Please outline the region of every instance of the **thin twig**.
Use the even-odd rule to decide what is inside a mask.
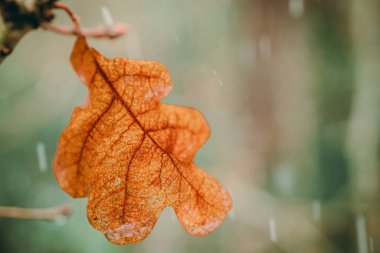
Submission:
[[[0,65],[4,59],[10,55],[20,40],[29,32],[40,27],[60,34],[77,36],[79,35],[88,37],[113,39],[128,33],[128,26],[125,24],[110,24],[106,22],[106,26],[94,28],[92,29],[80,28],[79,18],[70,8],[70,7],[56,0],[40,0],[18,1],[8,1],[0,0]],[[52,23],[54,16],[53,10],[57,10],[58,9],[65,11],[73,22],[74,28],[60,26]]]
[[[60,34],[80,36],[96,38],[106,38],[113,39],[126,34],[128,30],[128,25],[120,23],[109,26],[102,26],[94,28],[80,28],[80,24],[78,16],[66,5],[60,2],[55,2],[53,6],[54,9],[59,9],[63,10],[67,13],[74,25],[74,28],[65,26],[62,26],[46,22],[41,23],[41,27],[47,30],[49,30]]]
[[[65,4],[60,2],[56,2],[53,4],[53,8],[55,9],[59,9],[63,10],[67,13],[74,24],[75,28],[78,29],[79,29],[80,25],[79,24],[79,20],[78,16],[76,16],[74,12]]]
[[[0,206],[0,217],[10,218],[25,219],[33,219],[50,220],[54,221],[60,218],[61,217],[68,216],[72,214],[72,207],[70,206],[60,206],[49,208],[34,209],[14,207],[8,207]]]
[[[60,26],[55,24],[49,23],[41,23],[41,27],[47,30],[66,35],[73,35],[77,36],[78,35],[86,37],[97,38],[106,38],[113,39],[121,36],[127,33],[129,27],[125,24],[119,23],[113,25],[112,29],[109,29],[109,28],[105,26],[101,26],[94,28],[88,29],[90,28],[81,28],[77,29],[70,27],[64,26]]]

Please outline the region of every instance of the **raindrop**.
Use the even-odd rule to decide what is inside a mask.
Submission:
[[[273,217],[269,219],[269,226],[270,238],[272,242],[277,242],[277,234],[275,221]]]
[[[64,216],[64,215],[60,215],[55,218],[54,219],[54,223],[59,226],[61,226],[65,225],[67,221],[67,217]]]
[[[38,142],[36,147],[37,151],[38,165],[41,172],[46,172],[47,170],[47,162],[46,149],[44,143],[40,142]]]
[[[292,196],[294,191],[295,185],[295,180],[294,167],[289,164],[285,162],[281,162],[274,167],[273,174],[273,180],[276,187],[283,196]]]
[[[236,218],[236,214],[234,210],[235,209],[231,209],[231,210],[228,214],[228,218],[231,220],[235,220]]]
[[[223,83],[220,78],[216,71],[217,70],[214,70],[212,71],[214,76],[216,80],[220,87],[221,86],[222,88],[223,84]]]
[[[103,20],[105,24],[108,28],[112,27],[114,23],[112,16],[109,10],[106,6],[102,6],[101,9],[101,13]]]
[[[319,221],[321,218],[321,201],[317,199],[316,199],[312,201],[312,214],[313,218],[315,221]]]
[[[304,0],[289,0],[289,6],[288,4],[289,12],[290,16],[294,18],[301,18],[303,16],[304,10]]]
[[[356,225],[357,235],[358,247],[359,253],[368,253],[368,244],[366,226],[366,222],[365,218],[363,214],[358,214],[356,217]]]

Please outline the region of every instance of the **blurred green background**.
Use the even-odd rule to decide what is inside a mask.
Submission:
[[[380,248],[379,172],[380,162],[380,0],[211,0],[197,1],[175,0],[91,0],[76,1],[65,1],[81,18],[82,26],[93,27],[103,23],[100,8],[107,5],[115,21],[130,24],[130,34],[116,40],[89,40],[90,44],[107,56],[158,60],[171,70],[174,88],[164,102],[192,106],[203,112],[211,125],[212,136],[196,157],[197,164],[222,182],[233,196],[234,207],[224,224],[208,237],[194,237],[184,231],[170,209],[165,209],[150,236],[138,245],[114,246],[89,225],[85,213],[86,199],[72,199],[59,188],[52,173],[51,166],[58,137],[69,121],[73,108],[84,103],[87,91],[71,68],[68,58],[75,38],[40,30],[28,33],[0,67],[0,205],[38,208],[69,204],[74,207],[73,215],[57,222],[21,220],[0,218],[0,252],[83,252],[218,252],[365,253],[378,252]],[[48,170],[44,173],[39,169],[37,149],[43,143],[47,153]],[[56,24],[71,24],[64,13],[57,11]]]

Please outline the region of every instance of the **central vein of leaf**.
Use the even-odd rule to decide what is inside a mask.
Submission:
[[[190,187],[194,189],[197,195],[198,196],[204,200],[204,202],[212,206],[214,206],[214,205],[208,202],[198,191],[199,191],[184,175],[176,163],[174,159],[170,153],[169,153],[157,143],[154,139],[145,129],[134,113],[131,110],[125,101],[121,96],[114,86],[113,83],[108,77],[101,66],[99,64],[96,58],[95,57],[95,62],[97,69],[108,86],[112,91],[116,97],[122,104],[128,113],[140,128],[143,132],[144,136],[142,139],[142,143],[145,139],[145,136],[149,136],[148,137],[153,143],[155,145],[164,153],[168,156],[172,163],[175,168],[180,175],[190,186]],[[125,206],[126,197],[125,195],[124,206]],[[132,162],[133,156],[132,158],[130,163]],[[128,175],[128,171],[127,170],[127,174],[126,177]],[[127,193],[125,190],[125,194],[127,195]],[[124,209],[123,207],[123,211],[124,213]],[[126,169],[129,170],[129,168]],[[141,146],[140,144],[139,147]]]

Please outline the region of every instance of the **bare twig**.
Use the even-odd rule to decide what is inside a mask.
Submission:
[[[81,28],[80,25],[78,16],[73,12],[69,6],[56,0],[32,0],[28,1],[2,0],[0,3],[0,12],[1,16],[0,21],[0,63],[10,54],[18,42],[25,34],[34,29],[41,27],[47,30],[66,35],[82,36],[96,38],[104,38],[113,39],[126,34],[128,30],[128,25],[120,23],[92,28]],[[52,10],[59,9],[64,11],[68,14],[75,27],[67,27],[54,24],[52,22],[54,16]]]
[[[72,213],[72,207],[70,206],[59,206],[50,208],[32,209],[27,208],[9,207],[0,206],[0,217],[10,218],[25,219],[33,219],[50,220],[54,221],[62,217],[71,215]]]
[[[119,23],[113,25],[112,29],[109,29],[109,28],[105,26],[101,26],[94,28],[88,29],[90,28],[83,28],[77,29],[70,27],[64,26],[60,26],[55,24],[49,23],[42,23],[41,26],[43,28],[60,34],[69,35],[78,35],[86,37],[97,38],[106,38],[113,39],[121,36],[127,33],[129,27],[125,24]]]
[[[111,39],[116,38],[125,34],[128,30],[128,25],[120,23],[110,26],[112,27],[106,26],[102,26],[95,28],[80,28],[80,24],[79,19],[70,8],[66,5],[60,2],[56,2],[52,5],[54,9],[60,9],[65,11],[73,22],[74,26],[73,28],[69,27],[62,26],[46,22],[41,23],[41,26],[45,29],[58,33],[68,35],[78,35],[86,37],[101,38],[107,38]]]
[[[67,13],[74,24],[76,29],[79,29],[79,18],[75,14],[66,4],[58,2],[56,2],[53,4],[53,8],[55,9],[59,9],[63,10]]]

